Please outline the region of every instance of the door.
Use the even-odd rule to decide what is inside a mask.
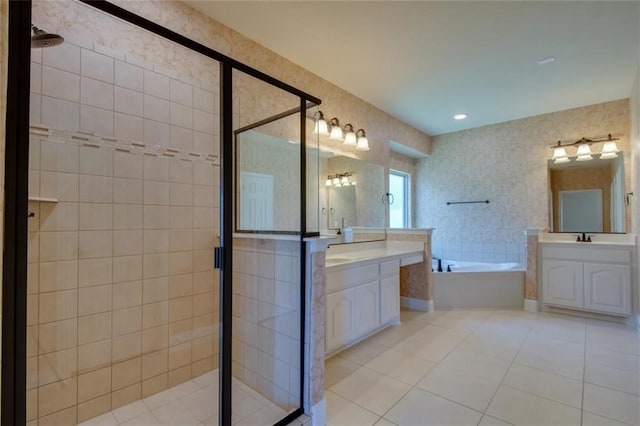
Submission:
[[[631,314],[630,266],[626,265],[618,265],[594,263],[584,263],[585,292],[585,308],[608,313],[619,314]]]
[[[542,264],[543,284],[543,302],[554,305],[581,308],[584,306],[583,290],[583,263],[570,261],[558,260],[548,260],[544,259]]]
[[[273,176],[271,175],[240,171],[240,230],[273,230]]]
[[[326,301],[327,305],[326,332],[326,352],[329,352],[336,348],[344,345],[353,339],[357,332],[356,327],[357,322],[356,317],[356,289],[348,289],[327,295]]]
[[[363,335],[377,328],[380,323],[380,294],[378,280],[356,287],[356,326],[358,335]]]
[[[591,190],[559,191],[560,225],[560,232],[603,232],[603,217],[602,190],[597,189]]]
[[[381,318],[381,324],[385,324],[391,322],[397,323],[399,319],[399,276],[397,275],[380,279],[380,302],[381,310],[380,314]]]

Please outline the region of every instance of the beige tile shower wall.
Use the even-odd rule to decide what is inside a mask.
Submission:
[[[32,78],[32,123],[43,128],[32,128],[30,155],[30,197],[57,198],[58,202],[29,202],[35,217],[29,220],[28,299],[28,419],[44,423],[74,424],[203,374],[217,367],[218,280],[211,261],[219,227],[219,169],[217,162],[218,137],[212,124],[218,120],[214,92],[159,72],[159,68],[133,61],[97,46],[87,48],[67,41],[62,47],[33,51]]]
[[[424,153],[430,152],[431,140],[429,136],[405,124],[327,81],[291,62],[214,20],[203,15],[178,1],[124,1],[115,2],[121,6],[161,24],[290,84],[322,99],[322,109],[328,118],[335,116],[346,123],[351,122],[356,128],[365,127],[372,151],[364,153],[344,149],[339,142],[322,140],[323,146],[337,153],[345,152],[372,163],[387,165],[389,152],[388,141],[394,140]],[[34,21],[49,29],[81,39],[91,39],[102,45],[118,51],[135,53],[146,61],[160,65],[180,75],[193,75],[194,80],[205,81],[207,77],[217,82],[217,67],[210,69],[205,61],[198,63],[191,57],[178,54],[171,56],[165,55],[166,43],[157,38],[134,29],[126,24],[116,23],[85,6],[71,2],[50,2],[38,1],[34,13]],[[270,108],[271,99],[261,96],[261,92],[245,91],[243,105]]]
[[[629,99],[615,101],[512,121],[439,136],[435,140],[433,153],[419,163],[418,171],[419,189],[417,197],[417,227],[434,227],[433,245],[449,242],[460,244],[484,243],[491,244],[518,244],[524,248],[523,230],[534,228],[546,228],[548,224],[548,192],[547,161],[552,155],[551,145],[558,140],[577,140],[582,137],[602,136],[609,133],[621,136],[618,147],[629,154]],[[446,205],[447,201],[485,200],[489,199],[491,204]],[[630,188],[630,155],[625,155],[626,188]]]
[[[233,269],[233,375],[287,411],[300,405],[300,312],[301,307],[300,242],[263,239],[234,238]]]

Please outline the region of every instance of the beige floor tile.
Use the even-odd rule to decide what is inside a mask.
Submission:
[[[640,397],[628,394],[587,383],[585,383],[584,388],[583,409],[590,412],[626,423],[634,425],[640,424]]]
[[[120,424],[124,426],[158,426],[163,424],[150,412],[146,412],[148,413],[143,414],[128,421]]]
[[[404,383],[367,368],[363,367],[348,377],[342,380],[330,388],[331,391],[346,399],[351,401],[381,416],[399,400],[412,386]]]
[[[478,424],[478,426],[510,426],[511,424],[485,414],[482,418]]]
[[[152,411],[154,416],[159,420],[160,424],[165,425],[197,426],[202,422],[193,416],[187,408],[179,402],[173,402],[173,403],[165,405]]]
[[[440,365],[450,368],[457,371],[466,373],[485,380],[497,383],[501,382],[510,365],[510,362],[502,359],[499,359],[481,354],[460,349],[456,349],[449,354],[441,363]]]
[[[123,423],[127,421],[140,416],[149,412],[150,412],[145,404],[141,401],[137,401],[130,404],[124,406],[117,409],[113,410],[113,415],[115,416],[119,423]]]
[[[332,426],[370,426],[376,424],[380,416],[357,405],[330,391],[325,393],[327,408],[327,425]]]
[[[575,408],[533,395],[518,390],[507,386],[502,385],[499,389],[486,412],[489,415],[516,425],[522,425],[541,426],[545,425],[552,426],[556,426],[560,425],[567,426],[580,424],[580,410]]]
[[[580,409],[582,404],[582,382],[577,380],[536,369],[515,364],[512,365],[503,382],[504,384],[525,392],[572,406],[576,408]]]
[[[585,382],[601,386],[636,395],[640,395],[640,376],[636,373],[596,363],[591,363],[585,366]]]
[[[617,421],[612,419],[594,414],[587,411],[582,411],[582,426],[626,426],[626,424]]]
[[[623,370],[637,375],[640,374],[640,356],[619,352],[595,346],[589,346],[588,344],[586,351],[586,357],[585,359],[586,367],[593,365],[601,365]]]
[[[250,416],[244,419],[238,421],[237,425],[248,426],[261,426],[269,424],[273,424],[285,417],[287,413],[282,409],[273,405],[269,405],[260,409]]]
[[[325,361],[325,388],[329,388],[339,381],[351,374],[361,367],[360,364],[355,363],[339,356],[334,356]]]
[[[527,351],[521,350],[519,354],[515,357],[514,363],[542,370],[579,380],[583,380],[584,366],[584,356],[570,356],[559,353],[555,355],[536,351]]]
[[[385,416],[385,418],[400,426],[411,426],[420,425],[457,426],[476,425],[483,414],[426,391],[414,388],[395,405]]]
[[[499,385],[497,382],[491,382],[473,375],[440,365],[433,370],[422,380],[418,383],[417,387],[423,389],[484,413]]]
[[[358,364],[363,365],[370,361],[385,351],[389,349],[388,347],[370,342],[366,340],[358,344],[339,353],[340,357],[347,360]]]
[[[514,359],[522,345],[522,340],[515,341],[506,339],[482,337],[472,334],[463,341],[458,348],[466,351],[478,353],[492,357],[511,361]]]
[[[424,377],[437,363],[418,357],[409,357],[404,353],[393,349],[389,349],[365,365],[366,367],[388,376],[409,384],[414,385]]]
[[[381,418],[376,424],[375,422],[375,426],[397,426],[396,424],[384,418]]]
[[[109,412],[102,415],[95,417],[84,422],[79,424],[79,426],[117,426],[118,422],[112,413]]]

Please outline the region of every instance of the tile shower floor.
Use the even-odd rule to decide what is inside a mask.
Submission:
[[[214,370],[196,378],[141,400],[119,408],[80,424],[80,426],[105,426],[126,425],[145,426],[162,425],[183,426],[218,425],[218,371]],[[234,425],[271,425],[285,416],[287,412],[273,403],[245,384],[233,378],[233,406],[234,410],[233,421]],[[293,424],[303,424],[309,417],[303,416]]]
[[[640,425],[640,339],[637,331],[616,323],[548,313],[533,314],[522,311],[488,311],[455,310],[429,313],[406,311],[401,313],[402,325],[386,330],[326,361],[326,390],[328,425],[482,425]]]

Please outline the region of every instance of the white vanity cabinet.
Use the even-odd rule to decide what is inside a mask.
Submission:
[[[375,260],[354,265],[344,265],[328,270],[326,277],[327,288],[326,305],[326,354],[332,353],[355,342],[388,325],[397,323],[399,319],[399,271],[400,263],[398,259],[387,261],[379,261]]]
[[[585,243],[568,244],[541,244],[541,262],[543,303],[549,305],[623,316],[631,314],[631,269],[633,249],[631,247],[600,245]]]

